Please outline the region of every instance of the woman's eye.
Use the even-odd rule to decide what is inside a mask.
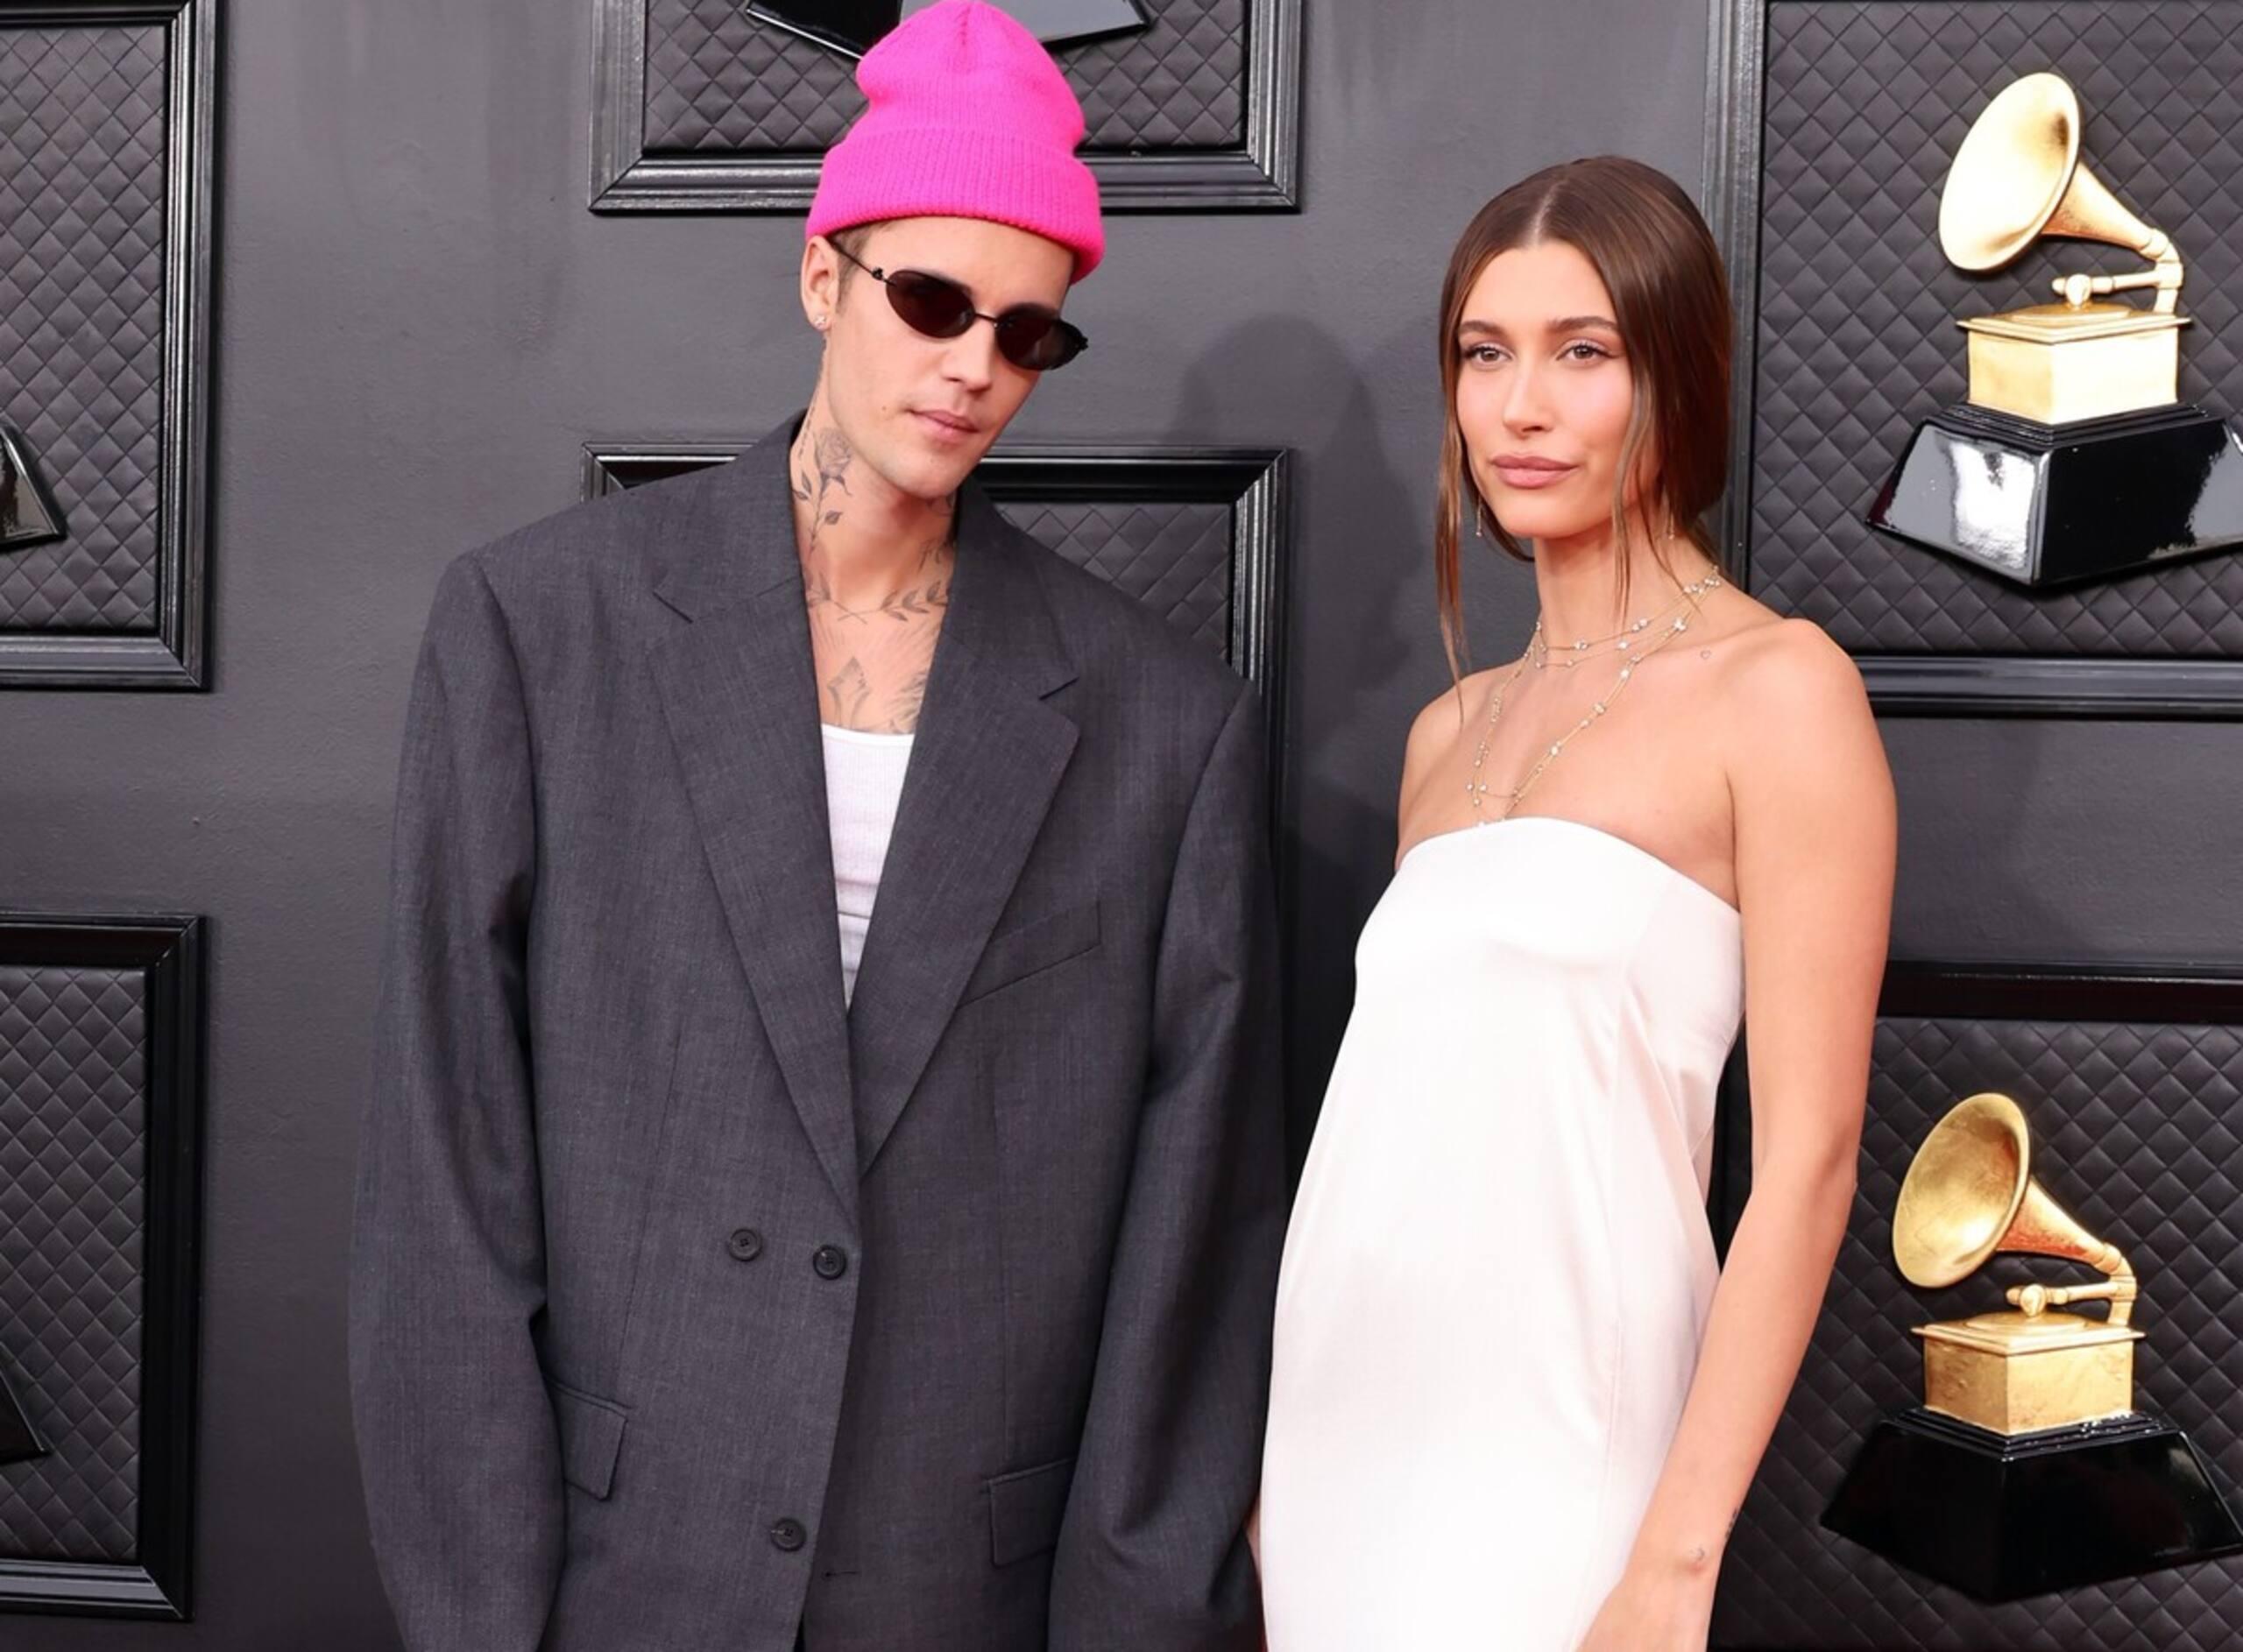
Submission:
[[[1467,362],[1475,365],[1489,366],[1498,364],[1502,359],[1502,353],[1499,348],[1489,344],[1466,347],[1463,354]]]
[[[1561,353],[1562,358],[1575,361],[1584,361],[1609,358],[1610,352],[1588,341],[1577,341],[1567,347]]]

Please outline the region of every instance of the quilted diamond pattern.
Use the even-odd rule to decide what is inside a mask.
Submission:
[[[2086,118],[2083,156],[2133,211],[2173,235],[2186,263],[2182,396],[2232,415],[2243,400],[2243,0],[1771,0],[1768,9],[1751,554],[1755,590],[1779,610],[1814,618],[1850,649],[1869,653],[2231,657],[2243,654],[2243,557],[2213,557],[2079,592],[2037,596],[1872,531],[1860,519],[1914,422],[1965,393],[1964,339],[1953,319],[2048,300],[2051,274],[2082,267],[2115,272],[2142,266],[2123,250],[2080,242],[2044,241],[2008,270],[1978,279],[1948,266],[1936,242],[1938,198],[1952,154],[1992,92],[2026,71],[2055,67],[2078,88]]]
[[[2185,1429],[2232,1487],[2243,1481],[2243,1027],[1906,1017],[1879,1020],[1855,1211],[1811,1349],[1725,1559],[1714,1642],[1732,1648],[1926,1648],[1929,1652],[2079,1652],[2087,1648],[2155,1647],[2161,1652],[2232,1652],[2243,1617],[2243,1571],[2219,1562],[1997,1607],[1980,1606],[1820,1528],[1818,1518],[1872,1423],[1885,1410],[1921,1398],[1921,1355],[1909,1327],[2001,1305],[2001,1288],[2027,1279],[2092,1278],[2084,1269],[2047,1259],[2003,1257],[1949,1291],[1916,1292],[1891,1261],[1891,1218],[1901,1177],[1930,1126],[1961,1096],[1995,1088],[2019,1098],[2034,1131],[2036,1174],[2062,1204],[2125,1251],[2143,1278],[2138,1402]]]
[[[67,518],[67,538],[0,557],[0,630],[148,632],[156,626],[166,170],[164,35],[159,25],[66,27],[0,27],[0,413],[24,430]]]
[[[850,60],[746,16],[733,0],[647,0],[646,152],[818,152],[838,139],[862,108]],[[1085,106],[1087,151],[1236,147],[1243,142],[1245,49],[1248,0],[1145,0],[1150,25],[1143,32],[1065,49],[1060,64]]]
[[[1233,531],[1232,509],[1223,503],[1121,503],[1068,502],[1006,503],[999,508],[1022,530],[1068,561],[1100,576],[1160,613],[1173,625],[1228,655]]]
[[[135,1558],[138,1478],[145,1019],[141,974],[130,970],[0,965],[0,1328],[27,1413],[54,1449],[46,1458],[0,1468],[0,1558],[123,1563]]]
[[[647,152],[819,152],[837,140],[863,107],[850,60],[781,29],[749,18],[733,0],[647,0],[645,143]]]
[[[1242,144],[1248,0],[1142,0],[1151,24],[1145,32],[1091,43],[1065,52],[1060,61],[1084,108],[1087,128],[1086,148],[1095,151],[1234,147]]]

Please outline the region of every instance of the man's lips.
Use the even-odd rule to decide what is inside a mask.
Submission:
[[[962,415],[940,410],[915,410],[915,417],[935,432],[952,437],[962,438],[976,434],[979,427],[973,421]]]

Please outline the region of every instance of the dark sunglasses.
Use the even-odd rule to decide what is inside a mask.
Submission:
[[[883,285],[895,314],[915,330],[929,337],[949,340],[965,334],[977,320],[993,322],[999,352],[1013,365],[1025,371],[1040,372],[1065,365],[1086,349],[1088,340],[1079,330],[1058,316],[1037,306],[1017,306],[994,316],[975,310],[967,290],[946,278],[909,269],[891,272],[867,265],[836,244],[833,250],[849,263]]]

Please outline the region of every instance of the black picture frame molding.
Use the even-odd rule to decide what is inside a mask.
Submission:
[[[594,0],[594,75],[589,206],[597,213],[704,211],[796,213],[807,211],[817,187],[823,156],[814,153],[651,155],[645,150],[647,0]],[[1303,0],[1249,0],[1242,142],[1238,149],[1085,152],[1108,212],[1298,211],[1300,205],[1300,124]]]
[[[199,1334],[202,1119],[203,1114],[206,919],[187,914],[62,914],[0,910],[0,962],[140,971],[145,984],[145,1166],[137,1563],[125,1564],[0,1558],[0,1612],[188,1620],[191,1617]]]
[[[994,500],[1228,503],[1233,511],[1234,535],[1227,658],[1261,696],[1269,751],[1271,818],[1282,821],[1284,801],[1287,608],[1286,566],[1292,458],[1290,448],[1260,447],[1026,445],[998,447],[983,459],[975,477]],[[585,499],[732,460],[747,444],[745,441],[594,441],[583,447],[581,491]]]
[[[0,688],[204,689],[209,688],[208,504],[210,441],[212,272],[216,215],[215,128],[217,105],[218,0],[0,0],[0,28],[159,25],[166,36],[166,191],[156,624],[152,632],[0,632]]]

